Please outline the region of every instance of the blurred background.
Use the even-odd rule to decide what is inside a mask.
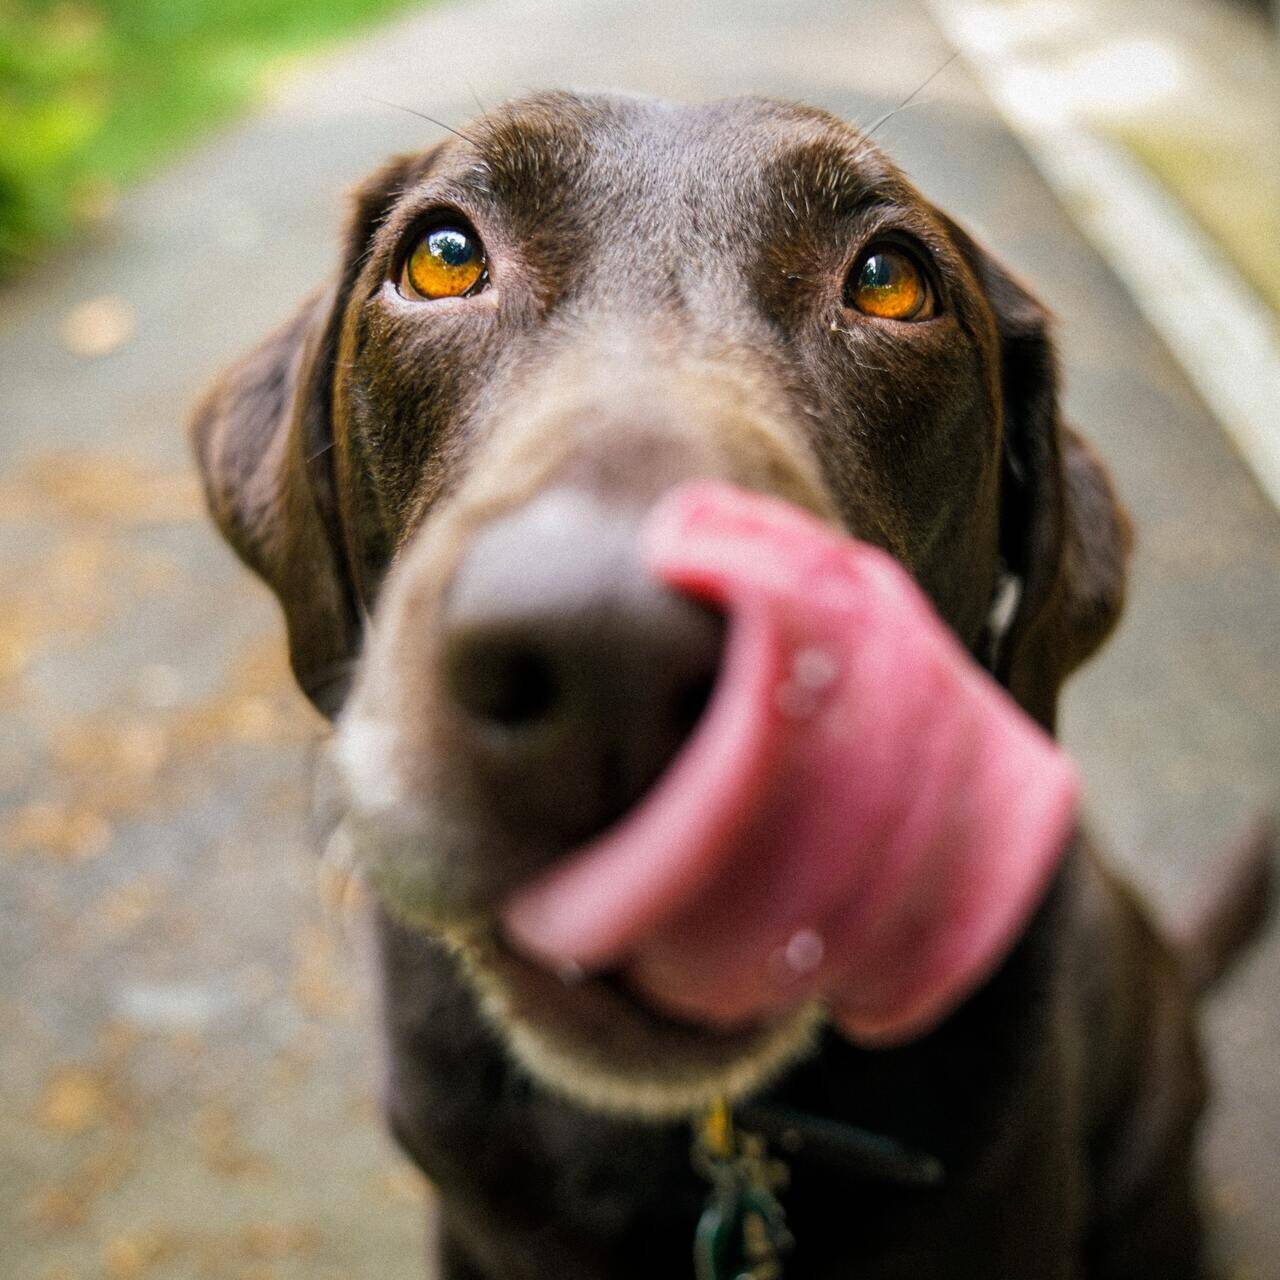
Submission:
[[[456,123],[530,87],[615,87],[697,99],[747,91],[809,100],[863,124],[896,106],[945,66],[876,136],[920,185],[1023,273],[1058,314],[1068,410],[1110,463],[1140,531],[1129,610],[1117,639],[1069,689],[1063,732],[1084,766],[1091,819],[1118,862],[1169,914],[1185,910],[1212,874],[1217,848],[1280,792],[1280,30],[1268,5],[1237,0],[650,0],[311,0],[2,0],[0,25],[0,1277],[16,1280],[376,1280],[421,1276],[424,1187],[383,1138],[376,1109],[380,1070],[369,984],[340,916],[326,906],[307,818],[309,761],[324,728],[289,682],[277,610],[206,525],[185,447],[184,418],[203,383],[291,310],[334,267],[343,188],[392,151],[425,146],[438,130],[388,101]],[[1223,1272],[1234,1280],[1280,1280],[1280,932],[1274,927],[1211,1006],[1206,1029],[1219,1091],[1207,1132],[1208,1185]]]

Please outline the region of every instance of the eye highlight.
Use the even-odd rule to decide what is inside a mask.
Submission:
[[[445,225],[428,230],[417,242],[406,260],[401,273],[400,290],[405,297],[420,300],[433,300],[464,296],[478,291],[487,281],[487,266],[482,244],[475,234],[459,226]]]
[[[926,275],[914,256],[903,248],[890,244],[874,246],[860,258],[850,273],[845,286],[844,303],[848,306],[872,318],[902,321],[929,319],[934,313],[933,295]]]

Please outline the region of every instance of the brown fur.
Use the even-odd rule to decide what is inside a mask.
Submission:
[[[696,1078],[711,1089],[760,1054],[759,1068],[732,1087],[758,1089],[811,1048],[771,1089],[790,1104],[894,1134],[944,1158],[950,1177],[942,1193],[895,1191],[798,1159],[787,1207],[800,1244],[789,1276],[1193,1279],[1201,1275],[1191,1147],[1204,1093],[1187,974],[1131,897],[1080,845],[1005,968],[940,1029],[908,1048],[872,1054],[805,1027],[783,1053],[765,1055],[760,1039],[689,1032],[610,992],[529,987],[484,960],[488,914],[513,885],[593,832],[605,817],[585,795],[581,831],[522,826],[519,776],[503,774],[458,727],[440,698],[440,621],[460,559],[493,522],[552,494],[581,493],[626,529],[672,483],[709,475],[789,498],[900,557],[965,644],[1042,724],[1052,729],[1060,683],[1104,641],[1121,609],[1130,529],[1098,457],[1059,417],[1048,318],[1033,297],[863,139],[824,113],[751,99],[688,109],[624,98],[542,95],[497,112],[423,155],[398,158],[360,187],[337,282],[213,388],[193,425],[213,514],[238,552],[280,595],[299,684],[327,715],[346,707],[338,747],[349,836],[387,907],[381,923],[391,1074],[387,1108],[398,1137],[441,1189],[444,1270],[449,1277],[622,1277],[684,1274],[699,1194],[680,1126],[595,1114],[564,1064],[590,1066],[594,1103],[659,1113],[640,1093]],[[860,247],[883,235],[911,239],[932,265],[941,302],[936,320],[892,328],[858,322],[841,304],[841,283]],[[442,206],[465,214],[487,245],[493,288],[461,304],[408,304],[393,284],[408,237]],[[991,634],[989,608],[1006,572],[1022,582],[1008,634]],[[449,934],[481,975],[473,984],[431,933]],[[560,1065],[540,1065],[531,1034]]]

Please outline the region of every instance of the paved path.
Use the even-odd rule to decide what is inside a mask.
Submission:
[[[939,36],[911,3],[877,2],[530,0],[441,8],[388,29],[287,85],[258,120],[225,134],[127,200],[110,233],[71,249],[0,299],[0,1151],[0,1278],[22,1280],[232,1277],[241,1280],[407,1280],[420,1274],[420,1189],[376,1127],[377,1061],[365,993],[341,928],[320,909],[305,819],[307,760],[319,728],[288,685],[275,607],[223,550],[199,516],[180,424],[200,383],[294,305],[333,263],[338,190],[391,150],[421,146],[435,130],[370,99],[392,99],[454,122],[525,87],[616,86],[694,98],[749,91],[805,98],[864,121],[901,99],[947,57]],[[1093,813],[1126,867],[1170,909],[1183,905],[1206,874],[1217,839],[1275,788],[1280,769],[1280,523],[1113,279],[1080,239],[957,63],[878,135],[925,187],[1032,278],[1060,315],[1069,408],[1110,460],[1141,528],[1131,605],[1121,635],[1069,696],[1065,735],[1083,761]],[[1208,1025],[1221,1092],[1208,1141],[1213,1190],[1240,1278],[1280,1279],[1278,932],[1214,1004]],[[59,329],[74,306],[102,294],[125,300],[136,331],[119,353],[94,363],[68,353]]]

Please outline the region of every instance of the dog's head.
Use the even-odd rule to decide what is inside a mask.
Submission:
[[[531,1068],[595,1101],[663,1111],[758,1082],[802,1043],[807,1014],[779,1024],[715,1033],[668,1020],[604,978],[568,985],[511,955],[490,926],[498,903],[536,870],[588,840],[635,806],[690,733],[716,677],[723,631],[719,618],[647,579],[634,549],[642,517],[672,485],[709,476],[782,497],[891,552],[910,570],[954,632],[1036,719],[1051,729],[1060,682],[1104,639],[1120,610],[1127,529],[1100,463],[1058,416],[1053,355],[1041,306],[857,132],[820,111],[748,98],[692,108],[636,99],[554,94],[516,102],[424,153],[394,160],[359,188],[337,277],[290,322],[218,383],[196,412],[195,439],[213,513],[231,543],[281,598],[298,683],[327,716],[341,715],[334,752],[347,823],[364,869],[392,911],[452,938],[497,1020]]]

